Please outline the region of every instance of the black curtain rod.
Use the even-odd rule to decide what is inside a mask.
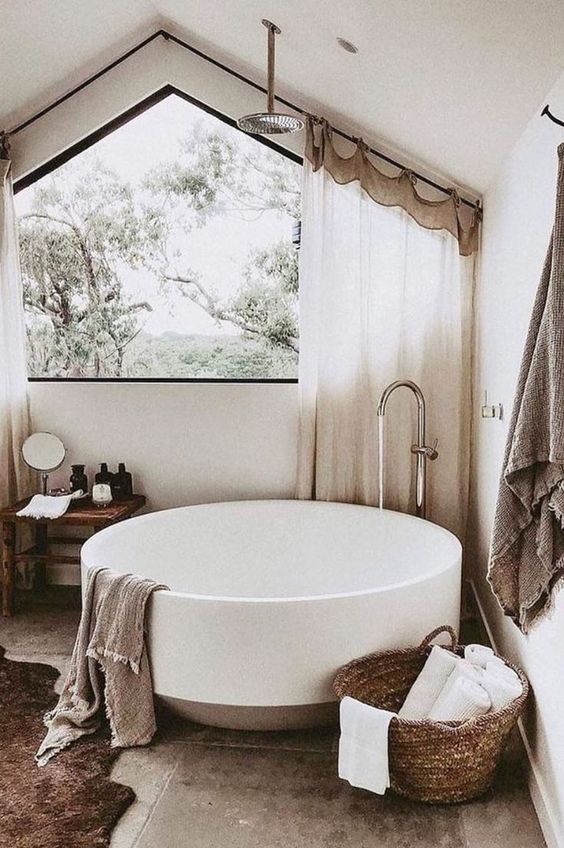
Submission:
[[[47,106],[21,123],[4,133],[0,133],[0,137],[8,137],[16,135],[96,81],[152,42],[161,37],[178,45],[202,59],[248,85],[256,90],[266,94],[267,89],[230,67],[208,55],[173,34],[161,29],[152,34],[122,55]],[[446,188],[438,183],[371,147],[367,147],[368,151],[380,159],[402,170],[408,170],[420,181],[445,194],[452,195],[452,189]],[[317,117],[303,108],[279,96],[275,96],[277,101],[296,112],[305,116]],[[332,127],[333,132],[342,138],[357,144],[358,139],[337,128]],[[480,209],[480,203],[470,201],[464,198],[460,198],[460,202],[471,208]]]

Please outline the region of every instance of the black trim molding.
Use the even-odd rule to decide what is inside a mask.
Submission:
[[[298,384],[298,378],[197,378],[170,378],[148,377],[144,378],[118,377],[68,377],[28,377],[28,383],[116,383],[120,384],[129,383],[199,383],[222,384]]]

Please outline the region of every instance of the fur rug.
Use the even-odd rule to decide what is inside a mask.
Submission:
[[[43,768],[38,768],[34,761],[34,755],[45,733],[41,717],[58,700],[53,688],[59,673],[48,665],[8,661],[0,647],[0,848],[92,848],[109,845],[112,830],[120,817],[136,797],[131,788],[110,781],[109,777],[113,763],[120,751],[109,747],[109,734],[106,729],[78,741]]]

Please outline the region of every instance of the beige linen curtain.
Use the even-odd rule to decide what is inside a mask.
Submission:
[[[322,131],[321,148],[316,146],[310,124],[304,171],[300,273],[300,413],[297,497],[378,504],[378,428],[376,410],[381,390],[394,379],[412,379],[421,386],[427,401],[427,443],[438,437],[440,458],[428,466],[428,517],[462,536],[465,528],[468,482],[470,402],[470,319],[475,251],[478,241],[478,216],[463,228],[455,197],[433,204],[419,201],[411,177],[390,178],[378,173],[360,144],[352,158],[342,159],[332,147],[327,127]],[[385,507],[413,512],[413,459],[409,451],[416,434],[415,398],[406,389],[399,389],[390,401],[386,414]],[[374,202],[378,182],[386,188],[382,202]]]
[[[22,443],[29,433],[29,420],[22,288],[10,166],[10,161],[0,153],[0,375],[0,507],[30,492],[31,474],[21,459],[20,452]]]

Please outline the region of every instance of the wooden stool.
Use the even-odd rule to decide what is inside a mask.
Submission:
[[[0,519],[2,526],[2,615],[7,616],[13,615],[13,605],[16,563],[33,561],[41,565],[40,582],[45,582],[46,565],[53,562],[80,565],[80,555],[60,555],[52,552],[52,546],[61,545],[82,545],[87,539],[69,536],[49,535],[48,526],[74,526],[93,527],[95,532],[130,517],[145,505],[147,499],[141,495],[134,495],[124,499],[115,501],[105,506],[99,507],[93,504],[91,498],[87,497],[71,501],[68,511],[57,519],[36,519],[28,517],[19,517],[16,513],[29,503],[30,497],[0,511]],[[29,524],[35,526],[35,545],[20,553],[16,553],[16,529],[18,524]]]

